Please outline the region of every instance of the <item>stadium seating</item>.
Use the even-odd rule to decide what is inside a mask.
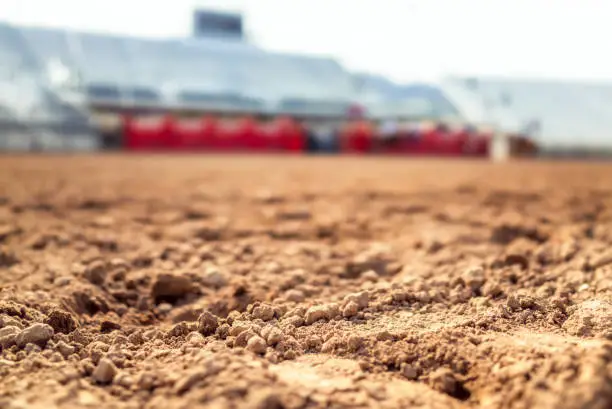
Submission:
[[[233,107],[224,100],[221,109],[245,110],[244,102],[249,102],[249,109],[254,112],[278,112],[289,108],[285,102],[292,99],[308,101],[309,112],[325,114],[330,102],[335,110],[342,104],[348,104],[353,96],[352,78],[337,62],[328,58],[310,57],[267,52],[245,42],[229,42],[213,39],[150,39],[115,36],[45,28],[3,26],[0,30],[10,28],[12,37],[25,41],[26,47],[12,47],[19,53],[28,48],[38,57],[44,70],[48,70],[50,65],[61,63],[82,86],[90,102],[94,104],[174,107],[187,105],[208,107],[223,99],[206,97],[226,95],[237,98],[240,106]],[[305,109],[304,103],[297,109]]]
[[[105,101],[108,102],[114,102],[122,100],[122,92],[120,88],[116,85],[104,84],[99,84],[93,83],[85,86],[85,91],[88,99],[92,101],[96,101],[101,102]]]
[[[31,51],[27,49],[25,41],[21,32],[13,26],[0,22],[0,62],[0,81],[4,81],[9,80],[18,72],[22,74],[31,75],[35,73],[39,73],[40,68],[35,57],[33,56]]]
[[[325,113],[324,116],[333,117],[344,117],[347,113],[351,105],[348,101],[336,100],[322,100],[302,98],[285,98],[280,101],[279,110],[282,112],[295,115],[305,116]]]
[[[40,28],[32,28],[28,27],[20,30],[23,37],[28,44],[29,48],[35,53],[45,69],[53,61],[59,61],[74,68],[77,66],[76,56],[71,50],[70,34],[66,31]]]
[[[14,73],[22,64],[22,56],[18,47],[18,43],[16,44],[13,38],[15,34],[13,29],[10,26],[0,23],[0,61],[3,61],[0,65],[0,81],[7,82],[5,81],[10,81]]]
[[[77,33],[74,37],[77,43],[79,52],[78,68],[81,72],[86,85],[117,88],[120,92],[114,95],[121,97],[123,96],[122,88],[133,85],[134,72],[129,71],[130,56],[123,46],[123,41],[119,38]]]
[[[391,145],[376,143],[374,127],[368,120],[355,121],[336,138],[314,138],[317,132],[323,130],[323,134],[335,135],[332,123],[342,121],[355,101],[355,78],[331,58],[268,52],[245,42],[208,39],[150,39],[97,34],[37,27],[19,27],[0,24],[0,56],[9,63],[0,68],[0,108],[8,95],[10,100],[12,118],[38,110],[45,121],[55,115],[78,119],[92,106],[101,112],[166,112],[168,115],[129,115],[124,122],[125,146],[130,150],[174,149],[187,150],[303,152],[307,149],[337,150],[339,145],[344,152],[361,153],[384,151],[407,154],[458,154],[462,152],[466,136],[460,133],[452,135],[434,130],[404,133],[399,131]],[[457,115],[458,109],[438,88],[425,85],[402,86],[389,82],[381,86],[373,80],[366,87],[378,102],[383,102],[381,110],[365,110],[361,116],[372,119],[382,117],[407,119],[402,114],[408,112],[416,119],[423,117],[441,117]],[[210,113],[206,119],[182,120],[181,116],[188,112]],[[88,103],[77,107],[67,98],[79,91]],[[313,121],[308,129],[284,115]],[[12,81],[26,91],[17,96],[11,89]],[[274,118],[265,124],[253,118],[259,115]],[[45,139],[45,145],[53,146],[52,137]],[[21,75],[17,82],[12,79],[16,71]]]
[[[559,149],[565,147],[569,148],[575,145],[589,146],[602,146],[608,144],[612,121],[610,108],[612,101],[612,84],[591,84],[567,81],[490,78],[480,78],[474,79],[457,77],[447,79],[440,84],[446,92],[456,95],[463,94],[464,100],[471,99],[474,106],[480,105],[481,112],[478,114],[476,109],[464,111],[466,120],[476,123],[489,123],[497,126],[506,132],[514,134],[526,132],[539,134],[538,144],[546,149],[553,145]],[[538,124],[537,129],[529,129],[532,123]]]
[[[353,82],[359,91],[360,101],[376,116],[381,118],[392,117],[410,117],[410,119],[427,118],[443,118],[448,119],[461,117],[460,107],[451,101],[439,87],[423,84],[400,85],[380,76],[365,74],[353,74]]]
[[[23,132],[19,129],[15,129],[13,130],[5,130],[3,133],[3,137],[1,138],[0,147],[3,151],[16,152],[22,152],[32,150],[34,145],[33,142],[33,135]]]
[[[259,112],[264,109],[264,102],[256,98],[236,94],[217,92],[219,93],[190,90],[188,91],[180,91],[177,96],[177,100],[179,104],[184,104],[188,106],[199,106],[203,108],[210,107],[217,111],[238,112]]]

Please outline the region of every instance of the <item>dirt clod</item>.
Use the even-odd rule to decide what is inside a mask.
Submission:
[[[434,389],[452,396],[455,396],[462,391],[460,391],[460,385],[452,372],[448,369],[444,368],[440,368],[429,375],[429,380],[431,385]]]
[[[209,335],[214,334],[217,329],[219,325],[218,320],[212,313],[206,311],[200,315],[197,322],[198,326],[197,327],[198,331],[204,335]]]
[[[249,338],[249,339],[247,343],[246,348],[250,351],[257,354],[261,354],[265,353],[266,349],[266,341],[264,341],[264,339],[259,336],[255,335],[254,335]]]
[[[348,318],[355,316],[358,313],[359,309],[359,305],[353,301],[349,301],[344,307],[342,311],[342,313],[343,317]]]
[[[402,363],[401,366],[400,370],[402,375],[406,378],[410,380],[413,380],[417,378],[418,374],[417,370],[411,365],[410,364]]]
[[[263,320],[264,321],[268,321],[273,319],[274,317],[274,310],[272,306],[265,304],[261,304],[253,309],[252,314],[254,318]]]
[[[105,262],[99,260],[89,265],[88,265],[85,271],[85,278],[91,282],[91,283],[97,285],[103,285],[106,278],[107,272],[107,267]]]
[[[48,317],[45,322],[47,324],[53,328],[56,333],[61,333],[68,334],[75,330],[78,325],[73,315],[68,312],[59,309],[55,309],[49,313]]]
[[[48,341],[53,337],[54,331],[52,327],[48,325],[44,324],[37,323],[23,330],[16,336],[15,341],[18,347],[22,348],[29,344],[35,344],[44,347]]]
[[[15,326],[5,326],[4,328],[0,328],[0,347],[4,349],[8,348],[16,343],[16,339],[21,330]]]
[[[192,281],[187,277],[183,275],[163,273],[157,276],[151,291],[151,295],[157,304],[167,301],[174,304],[175,302],[191,293],[195,292],[195,287]]]

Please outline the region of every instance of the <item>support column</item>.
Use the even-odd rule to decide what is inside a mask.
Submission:
[[[489,158],[494,162],[504,162],[508,160],[510,156],[510,140],[507,134],[496,130],[493,135],[489,152]]]

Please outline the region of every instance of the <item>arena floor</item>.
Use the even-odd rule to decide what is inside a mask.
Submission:
[[[364,407],[469,408],[611,408],[612,404],[612,166],[603,164],[518,162],[496,166],[487,162],[333,157],[116,156],[0,156],[0,408],[354,408]]]

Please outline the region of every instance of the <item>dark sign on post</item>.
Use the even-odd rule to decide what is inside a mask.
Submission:
[[[243,20],[241,14],[206,10],[196,10],[194,13],[194,20],[193,33],[195,37],[215,37],[220,38],[243,39]]]

